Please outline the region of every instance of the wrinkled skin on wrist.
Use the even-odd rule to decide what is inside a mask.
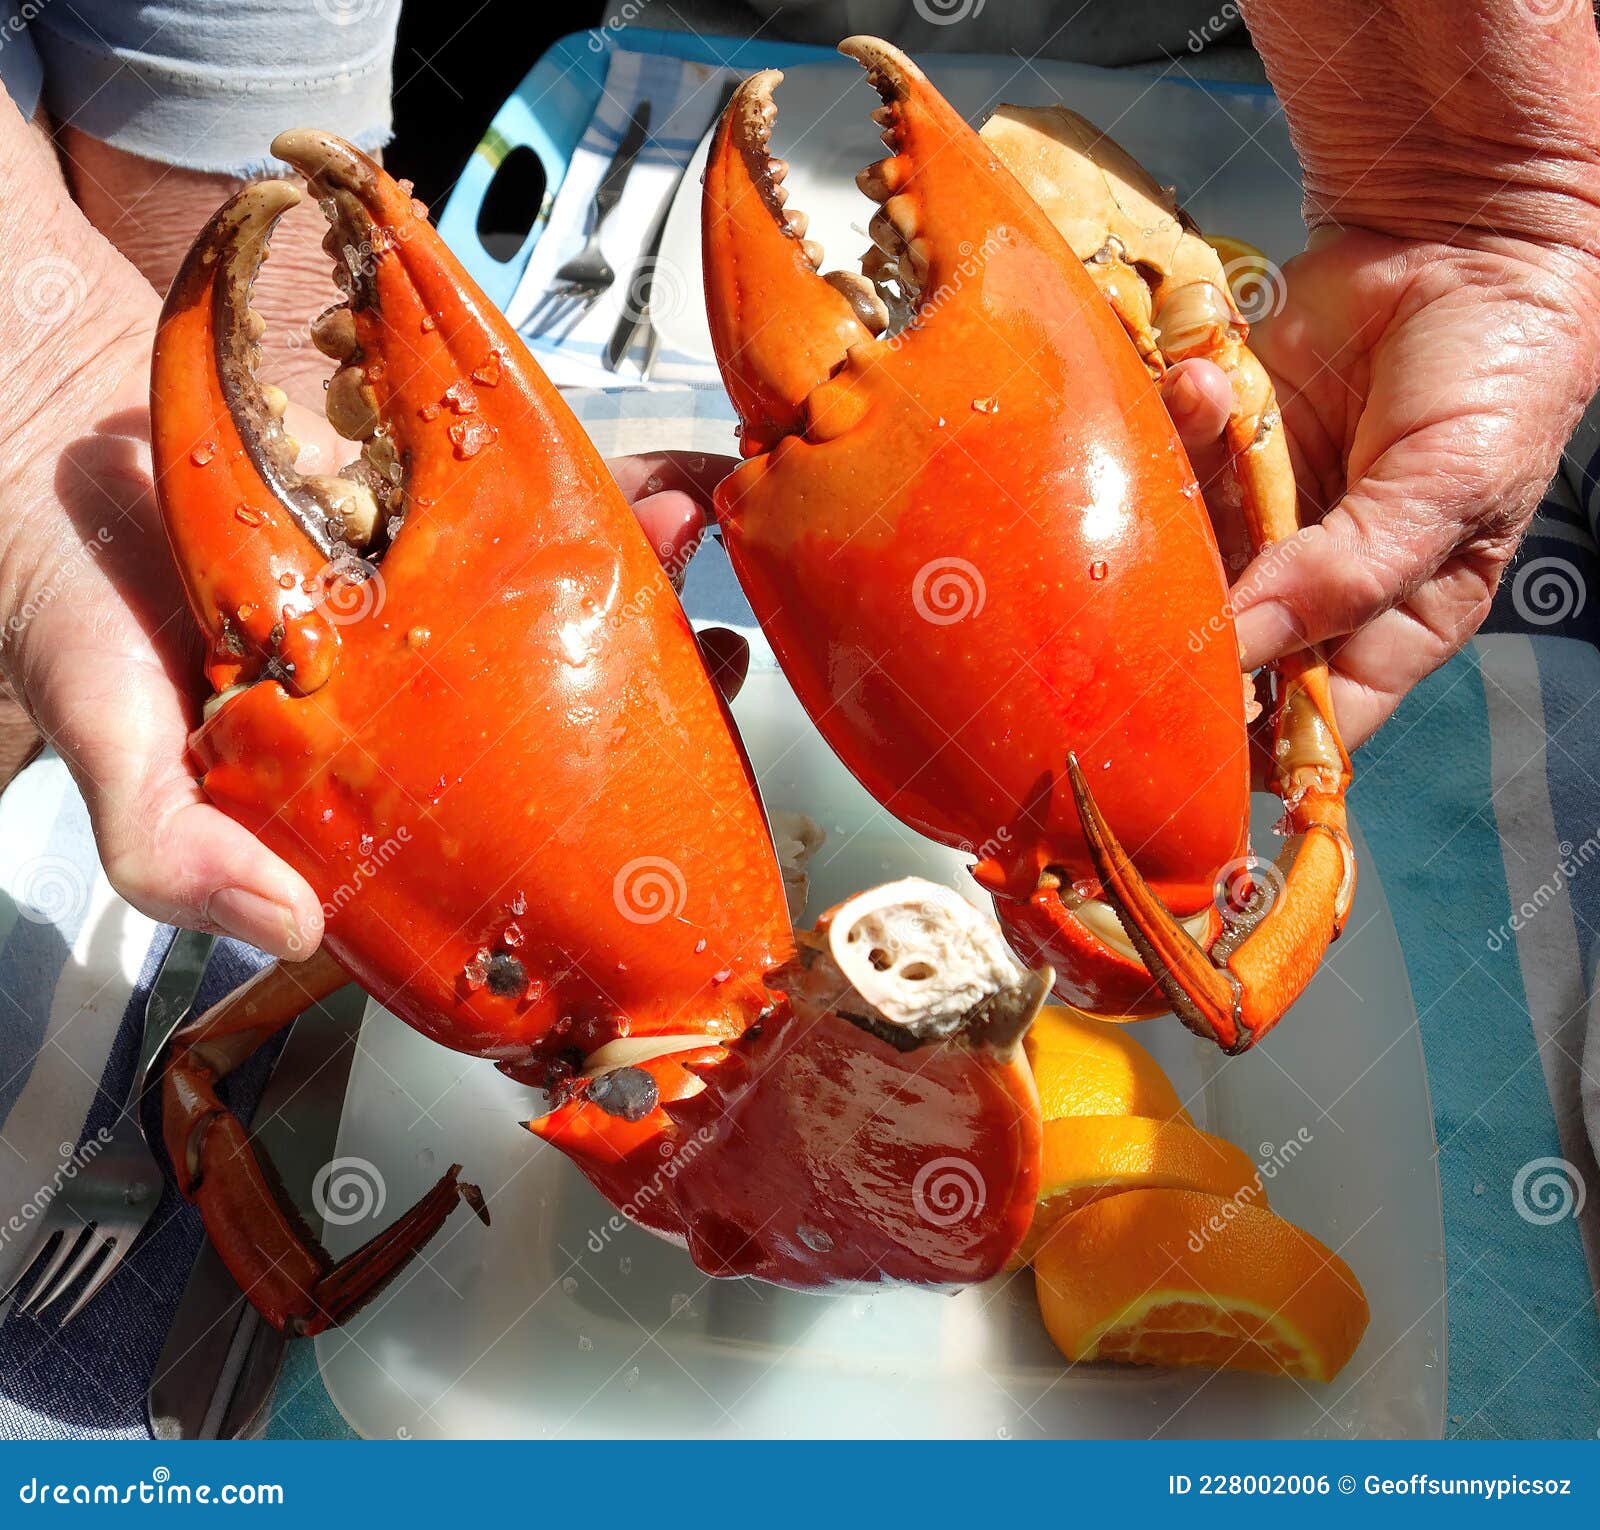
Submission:
[[[1600,40],[1588,5],[1530,4],[1525,0],[1407,0],[1243,0],[1243,15],[1284,108],[1303,171],[1308,222],[1362,226],[1401,237],[1461,244],[1497,237],[1593,249],[1600,209]]]

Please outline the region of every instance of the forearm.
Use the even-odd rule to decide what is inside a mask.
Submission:
[[[1242,0],[1245,19],[1284,107],[1304,173],[1308,222],[1368,227],[1390,235],[1471,245],[1504,239],[1600,251],[1600,43],[1590,6],[1577,0]]]
[[[0,99],[0,181],[8,190],[0,200],[0,410],[9,424],[0,441],[0,612],[25,595],[38,570],[74,531],[59,522],[56,477],[74,440],[93,425],[142,352],[146,355],[157,309],[152,290],[88,224],[71,201],[47,145],[23,121],[8,100]]]

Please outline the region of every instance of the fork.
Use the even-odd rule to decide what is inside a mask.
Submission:
[[[641,100],[619,145],[618,151],[602,178],[588,213],[585,244],[555,272],[552,284],[528,318],[529,332],[540,336],[563,320],[565,331],[574,327],[615,282],[615,274],[600,245],[603,225],[621,199],[628,176],[646,140],[651,114],[651,101]]]
[[[144,1134],[140,1106],[151,1069],[179,1024],[187,1016],[215,938],[190,931],[179,931],[156,979],[147,1007],[139,1061],[118,1121],[93,1154],[80,1164],[75,1156],[72,1176],[51,1197],[38,1232],[0,1297],[15,1293],[34,1274],[31,1288],[15,1307],[39,1315],[67,1294],[80,1277],[88,1277],[83,1289],[61,1318],[60,1327],[71,1321],[99,1292],[119,1266],[159,1202],[163,1176]]]

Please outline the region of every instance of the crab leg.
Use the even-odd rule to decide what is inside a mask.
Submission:
[[[332,957],[321,951],[303,964],[274,963],[176,1034],[163,1082],[163,1132],[179,1191],[198,1206],[209,1237],[235,1280],[261,1313],[280,1331],[310,1335],[346,1319],[387,1282],[437,1231],[461,1197],[487,1220],[477,1188],[457,1182],[460,1165],[454,1165],[416,1205],[359,1249],[336,1263],[307,1232],[301,1219],[272,1188],[241,1123],[216,1096],[217,1083],[311,1005],[345,985],[349,977]]]

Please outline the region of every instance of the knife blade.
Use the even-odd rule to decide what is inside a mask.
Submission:
[[[158,1440],[243,1437],[262,1426],[288,1340],[259,1318],[207,1240],[196,1260],[147,1393],[147,1413],[152,1435]],[[258,1152],[271,1159],[281,1184],[316,1237],[322,1235],[322,1220],[313,1207],[311,1188],[318,1171],[332,1159],[366,995],[353,983],[311,1008],[295,1021],[258,1107],[252,1137]]]
[[[203,980],[215,941],[215,936],[187,929],[179,929],[167,951],[147,999],[140,1050],[129,1098],[136,1103],[148,1073],[177,1026],[189,1013]]]
[[[646,140],[652,111],[652,102],[645,98],[638,105],[621,140],[616,154],[602,177],[591,207],[591,227],[597,229],[618,203],[634,163]]]
[[[648,327],[653,335],[654,329],[649,313],[654,264],[658,258],[669,216],[688,166],[687,161],[675,178],[652,222],[624,290],[630,297],[606,346],[603,359],[608,370],[616,372],[642,332]],[[711,115],[708,131],[715,127],[740,83],[737,77],[726,82]],[[653,368],[658,341],[652,338],[646,369]]]

